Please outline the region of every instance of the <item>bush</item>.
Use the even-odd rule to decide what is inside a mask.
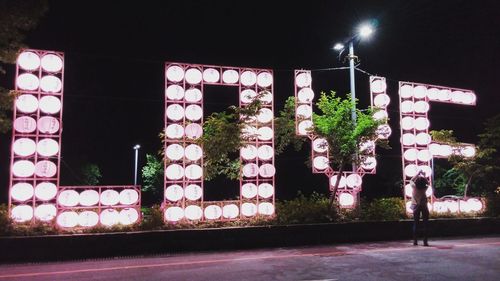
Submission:
[[[163,213],[160,206],[158,205],[154,205],[150,208],[142,208],[143,213],[143,217],[141,223],[139,227],[142,230],[153,230],[162,229],[164,226]]]
[[[5,204],[1,204],[0,207],[0,236],[2,236],[10,234],[12,231],[12,219],[9,217],[8,212],[8,206]]]
[[[339,216],[336,207],[329,208],[329,197],[314,192],[308,197],[299,192],[297,197],[291,200],[279,201],[276,202],[276,224],[288,224],[311,223],[332,222],[338,220]]]
[[[360,218],[367,221],[380,220],[378,221],[398,220],[406,218],[406,216],[404,204],[404,200],[401,198],[383,198],[379,199],[376,199],[369,203],[365,204],[361,207],[361,211]]]
[[[485,214],[486,216],[495,217],[499,217],[500,215],[500,196],[499,192],[494,194],[490,195],[485,198],[486,208]]]

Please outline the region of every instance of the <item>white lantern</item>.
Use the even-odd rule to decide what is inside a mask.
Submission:
[[[35,188],[35,197],[40,200],[45,201],[47,201],[53,199],[57,194],[57,188],[55,184],[50,182],[40,182]]]
[[[27,205],[19,205],[12,208],[11,213],[11,218],[16,222],[25,222],[31,220],[33,217],[33,209],[31,206]]]
[[[248,144],[240,149],[240,154],[243,159],[248,160],[252,160],[256,157],[258,152],[257,148],[253,145]]]
[[[84,211],[78,214],[78,225],[82,226],[83,227],[93,227],[97,225],[99,221],[99,216],[96,212],[92,211]]]
[[[203,111],[201,107],[198,105],[190,105],[186,107],[185,111],[185,115],[187,119],[191,121],[195,121],[200,120],[203,115]]]
[[[34,189],[32,185],[28,183],[17,183],[12,186],[12,187],[10,192],[11,196],[14,200],[21,201],[25,201],[32,198],[34,193]]]
[[[238,82],[239,78],[239,73],[235,70],[229,69],[231,70],[226,70],[223,72],[222,79],[224,83],[229,84],[234,84]]]
[[[264,178],[269,178],[274,176],[276,171],[274,165],[268,163],[261,165],[259,168],[259,175]]]
[[[338,200],[341,207],[350,207],[354,205],[355,200],[353,195],[349,193],[345,192],[339,194]]]
[[[270,104],[273,100],[273,95],[270,91],[266,90],[264,90],[259,93],[260,97],[259,96],[259,101],[264,104]]]
[[[258,189],[258,193],[259,197],[264,198],[270,198],[274,193],[274,188],[271,184],[267,183],[263,183],[259,185]]]
[[[312,108],[310,105],[306,104],[303,104],[298,106],[297,105],[296,114],[301,118],[307,119],[311,118],[312,114]]]
[[[439,90],[439,93],[437,97],[437,100],[444,101],[449,101],[451,98],[451,91],[447,89],[443,89]]]
[[[185,101],[188,102],[193,103],[200,102],[202,99],[203,95],[199,89],[197,88],[191,88],[187,90],[186,89],[184,96]]]
[[[416,138],[414,134],[410,133],[404,133],[402,137],[402,142],[404,146],[413,146],[415,144]]]
[[[190,205],[185,208],[184,213],[185,217],[190,220],[199,220],[202,218],[203,212],[203,211],[200,206],[194,205]]]
[[[342,176],[341,176],[338,188],[345,188],[347,183],[346,182],[346,177]],[[336,174],[330,177],[330,186],[333,187],[336,185],[337,181],[337,176]]]
[[[402,98],[411,98],[413,95],[413,87],[410,85],[407,84],[402,86],[401,85],[399,93]]]
[[[375,157],[369,156],[365,158],[361,164],[361,167],[365,170],[371,170],[375,169],[376,165],[377,165],[377,161]]]
[[[20,138],[16,140],[15,140],[13,144],[13,151],[16,155],[24,157],[28,156],[33,155],[36,150],[36,146],[35,142],[31,139],[27,138]]]
[[[77,191],[69,189],[68,189],[59,193],[57,200],[60,205],[67,207],[73,207],[79,204],[79,195]]]
[[[404,190],[406,196],[411,198],[412,196],[413,198],[413,188],[410,184],[406,184],[408,185],[405,185]]]
[[[258,156],[260,160],[264,160],[264,161],[272,159],[272,158],[274,155],[274,149],[269,145],[261,145],[258,149]]]
[[[203,80],[208,83],[216,83],[219,81],[220,77],[219,71],[213,68],[206,68],[203,72]]]
[[[401,104],[400,109],[402,113],[411,113],[415,111],[414,108],[414,103],[412,101],[408,100],[407,101],[403,101]]]
[[[425,146],[429,144],[430,144],[431,140],[431,136],[427,133],[423,132],[417,134],[415,139],[417,144],[418,145]]]
[[[175,202],[183,198],[184,196],[184,191],[182,187],[179,185],[176,184],[168,186],[165,190],[165,198],[170,201]]]
[[[314,93],[312,89],[310,88],[304,88],[300,90],[297,95],[298,97],[298,103],[311,103],[314,97]]]
[[[463,96],[462,101],[465,104],[475,104],[476,102],[476,95],[474,93],[470,92],[465,92]]]
[[[222,213],[223,217],[227,219],[233,219],[238,217],[239,215],[239,209],[237,205],[235,204],[227,204],[229,205],[224,205]]]
[[[134,189],[124,189],[120,192],[119,196],[119,200],[120,204],[125,205],[131,205],[136,203],[139,199],[139,193]]]
[[[167,99],[172,100],[182,100],[184,97],[184,88],[178,85],[171,85],[166,88],[166,93]]]
[[[200,199],[203,193],[202,189],[199,185],[193,184],[187,185],[184,191],[185,196],[188,200],[195,201]]]
[[[419,165],[417,169],[418,170],[422,170],[425,176],[426,177],[430,177],[432,174],[432,170],[430,166],[426,165]]]
[[[193,161],[198,161],[203,156],[203,152],[202,148],[198,145],[194,144],[189,144],[185,149],[185,154],[187,159]]]
[[[184,211],[182,208],[175,206],[174,207],[170,207],[166,209],[164,215],[166,220],[172,222],[176,222],[180,220],[184,217]]]
[[[54,204],[41,204],[36,207],[34,212],[34,216],[38,219],[42,221],[49,221],[56,217],[57,210]]]
[[[60,125],[58,119],[54,117],[50,116],[43,116],[45,117],[41,117],[38,121],[37,127],[40,133],[45,134],[53,134],[59,131]]]
[[[273,119],[273,111],[268,108],[263,108],[259,110],[259,115],[258,113],[257,118],[258,122],[263,123],[267,123],[272,121]]]
[[[96,190],[90,189],[89,190],[85,190],[79,194],[79,204],[82,206],[93,206],[98,204],[99,202],[100,197],[98,192]]]
[[[13,126],[16,131],[20,133],[31,133],[35,131],[37,126],[36,120],[34,118],[27,116],[22,116],[17,118],[16,118],[13,123],[14,123]]]
[[[371,140],[370,140],[360,143],[359,147],[361,152],[366,153],[370,153],[374,151],[375,147],[375,142]]]
[[[376,111],[373,115],[373,118],[376,120],[384,120],[388,118],[388,114],[386,110],[380,110]]]
[[[62,83],[61,79],[55,76],[51,75],[47,75],[47,76],[42,77],[40,81],[40,87],[42,91],[49,93],[57,93],[61,92],[62,88]]]
[[[53,177],[55,176],[57,172],[57,168],[56,164],[51,161],[45,160],[41,161],[39,161],[35,166],[35,175],[39,177],[44,177],[48,178]]]
[[[61,108],[61,103],[60,99],[54,96],[44,96],[40,99],[39,104],[40,110],[45,113],[50,114],[54,114],[60,112]]]
[[[100,196],[100,201],[102,205],[111,206],[116,205],[118,204],[120,200],[120,196],[118,192],[116,190],[108,189],[104,191],[103,191]]]
[[[404,151],[403,156],[406,161],[415,161],[417,159],[418,151],[416,149],[412,148]]]
[[[415,118],[411,117],[408,116],[401,119],[401,126],[403,130],[412,130],[414,127]]]
[[[24,160],[15,161],[12,167],[12,172],[15,177],[30,177],[34,174],[35,170],[35,166],[32,161]]]
[[[251,103],[255,98],[257,95],[257,94],[254,90],[248,89],[244,89],[240,94],[240,101],[245,104]]]
[[[38,77],[30,73],[25,73],[21,74],[17,77],[16,82],[17,86],[22,90],[33,91],[38,90],[40,81],[39,81]]]
[[[458,202],[456,201],[450,200],[446,200],[445,199],[444,204],[447,208],[449,212],[453,213],[457,213],[459,208],[458,206]]]
[[[309,132],[313,127],[313,122],[309,120],[303,120],[305,121],[301,121],[298,126],[298,133],[301,135],[307,135]]]
[[[196,180],[202,178],[203,172],[203,170],[200,165],[195,164],[191,164],[185,168],[185,177],[191,180]]]
[[[378,94],[380,95],[376,95],[374,99],[374,105],[377,107],[387,107],[390,102],[390,98],[388,95],[384,94]]]
[[[427,88],[425,86],[419,85],[414,88],[414,97],[417,99],[422,99],[426,97],[427,95]]]
[[[125,208],[121,210],[119,214],[119,220],[120,224],[125,225],[130,225],[138,221],[139,217],[139,214],[137,210],[133,208]]]
[[[273,204],[269,202],[260,202],[258,206],[258,213],[262,215],[267,215],[269,216],[274,214],[275,209]]]
[[[351,188],[361,187],[362,183],[362,179],[360,175],[358,174],[349,174],[351,175],[347,176],[346,181],[347,186]]]
[[[71,228],[77,226],[79,221],[79,216],[76,212],[72,211],[67,211],[60,213],[57,217],[57,224],[62,227],[69,228]]]
[[[266,72],[262,72],[257,75],[257,85],[260,87],[269,87],[273,82],[273,77],[271,73],[264,71]]]
[[[169,66],[166,71],[166,76],[169,81],[175,82],[179,82],[183,80],[184,78],[184,71],[180,66],[176,65],[171,65],[173,66]]]
[[[260,127],[257,131],[257,137],[259,140],[268,141],[272,139],[273,137],[273,130],[269,127],[265,126],[267,127]]]
[[[296,85],[301,88],[308,87],[311,85],[312,79],[311,74],[308,72],[304,72],[299,74],[295,77]]]
[[[461,155],[465,157],[471,157],[475,156],[476,152],[476,150],[474,146],[464,146],[460,151]]]
[[[39,155],[46,157],[50,157],[56,155],[59,151],[59,144],[56,140],[48,138],[40,139],[37,145],[37,151]]]
[[[429,150],[426,149],[418,151],[418,155],[417,157],[419,161],[425,162],[429,161],[432,157],[432,156]]]
[[[166,177],[171,180],[177,180],[181,179],[184,175],[184,169],[181,165],[177,164],[170,164],[166,169]]]
[[[387,85],[385,81],[381,79],[375,79],[371,82],[370,87],[371,91],[375,93],[382,93],[386,91]]]
[[[184,109],[181,105],[177,104],[172,104],[167,107],[166,112],[167,117],[171,120],[176,121],[182,120],[184,116]]]
[[[383,125],[379,125],[376,131],[378,138],[382,139],[386,139],[392,134],[392,130],[388,124],[381,124]]]
[[[440,89],[434,88],[429,88],[427,91],[427,95],[428,99],[432,101],[437,100],[438,100],[439,90]]]
[[[120,216],[118,211],[114,209],[106,209],[102,211],[100,215],[100,221],[102,225],[110,227],[111,226],[118,224],[120,219]]]
[[[61,57],[57,55],[53,54],[47,54],[42,57],[41,62],[41,66],[44,71],[51,72],[58,72],[62,70],[63,66],[63,61]]]
[[[241,195],[245,198],[249,199],[254,198],[257,194],[258,190],[256,185],[252,183],[246,183],[242,185],[241,190]]]
[[[414,104],[414,108],[415,112],[420,113],[425,113],[429,111],[430,106],[428,102],[424,101],[419,101]]]
[[[316,156],[318,157],[314,157],[313,162],[313,167],[318,170],[323,170],[329,167],[329,161],[327,157],[323,156]]]
[[[241,205],[241,211],[242,215],[246,216],[247,217],[251,217],[256,215],[257,211],[257,207],[254,203],[250,203],[246,202]]]
[[[181,145],[177,144],[170,144],[172,145],[168,145],[166,149],[166,155],[168,159],[175,161],[177,161],[183,158],[184,156],[184,149]]]
[[[222,215],[222,209],[220,206],[216,205],[210,205],[206,207],[205,206],[204,214],[205,218],[209,220],[219,219]]]
[[[192,139],[196,139],[200,138],[203,132],[203,130],[200,124],[194,123],[190,123],[192,124],[187,125],[185,129],[185,134],[187,138]]]
[[[255,85],[256,81],[257,83],[257,78],[256,74],[252,71],[244,71],[241,75],[240,80],[241,84],[248,87],[249,86]]]
[[[38,69],[40,65],[40,58],[36,53],[28,51],[25,51],[20,54],[17,59],[17,62],[22,69],[27,70],[29,71]]]
[[[328,144],[326,140],[327,139],[322,138],[318,138],[313,141],[313,149],[315,152],[322,153],[326,152],[328,149]]]
[[[184,134],[184,127],[178,124],[171,124],[167,126],[166,130],[166,134],[167,138],[174,139],[181,139]]]
[[[445,157],[449,157],[453,152],[453,148],[449,145],[443,144],[445,145],[440,145],[439,151],[439,155]]]
[[[467,201],[467,203],[469,206],[470,211],[474,212],[478,212],[482,210],[483,209],[483,205],[482,201],[476,198],[469,198]]]
[[[185,80],[190,84],[199,84],[202,80],[202,74],[200,70],[196,68],[189,68],[185,73]]]
[[[426,197],[431,197],[433,193],[433,190],[431,186],[429,186],[426,190],[425,195],[426,193]]]
[[[439,156],[441,151],[441,145],[437,143],[431,143],[429,146],[429,150],[433,156]]]
[[[242,135],[247,138],[254,138],[257,134],[257,128],[253,126],[249,125],[244,125],[241,132],[242,132]]]
[[[24,113],[31,113],[35,112],[38,108],[38,100],[35,96],[28,94],[23,94],[19,96],[18,96],[15,103],[18,110]]]
[[[427,130],[429,128],[430,124],[428,119],[424,117],[418,117],[420,118],[416,118],[415,121],[414,125],[416,129],[421,131],[423,130]]]
[[[416,175],[418,167],[414,164],[408,164],[404,169],[404,174],[408,177],[414,177]]]

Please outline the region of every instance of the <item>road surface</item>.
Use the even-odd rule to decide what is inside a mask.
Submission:
[[[478,280],[482,281],[500,280],[500,236],[489,236],[430,240],[430,247],[412,246],[410,241],[401,241],[330,245],[273,249],[188,253],[140,257],[123,257],[110,259],[24,264],[0,264],[0,280],[73,280],[151,280],[187,280],[191,281],[202,280],[229,280],[233,281],[252,280],[325,280]]]

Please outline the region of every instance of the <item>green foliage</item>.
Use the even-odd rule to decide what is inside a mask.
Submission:
[[[299,192],[296,198],[291,200],[279,201],[276,202],[276,224],[288,224],[311,223],[332,222],[338,220],[339,216],[336,208],[330,208],[329,200],[323,195],[314,192],[308,197]]]
[[[160,229],[164,226],[163,213],[160,206],[158,205],[153,205],[153,206],[143,213],[143,219],[139,227],[142,230],[155,230]]]
[[[275,155],[278,155],[282,153],[288,145],[292,144],[295,150],[298,151],[302,148],[305,138],[298,137],[295,133],[295,97],[289,97],[285,102],[284,108],[279,112],[279,117],[276,117],[274,122],[275,146]]]
[[[433,141],[442,143],[455,144],[457,143],[456,136],[455,138],[454,134],[453,130],[434,130],[429,132],[431,136]]]
[[[142,170],[142,181],[143,179],[142,192],[147,194],[145,202],[143,202],[147,204],[150,198],[163,198],[163,187],[164,166],[163,162],[159,158],[154,155],[150,154],[146,154],[146,163]]]
[[[378,220],[376,221],[398,220],[406,218],[405,207],[403,198],[382,198],[380,199],[376,199],[369,203],[363,205],[361,209],[361,214],[360,219],[367,221],[371,221]]]
[[[460,170],[454,168],[446,169],[439,165],[435,161],[434,172],[435,170],[434,183],[434,187],[436,196],[440,197],[446,195],[458,195],[463,196],[464,192],[465,186],[468,180],[465,174]]]
[[[9,217],[8,212],[8,206],[5,204],[1,204],[0,207],[0,236],[6,235],[11,233],[13,225],[12,224],[12,219]]]
[[[87,185],[94,186],[99,184],[100,180],[102,177],[99,167],[97,164],[89,163],[87,163],[82,166],[80,173],[81,171],[82,179],[82,183],[83,185]]]

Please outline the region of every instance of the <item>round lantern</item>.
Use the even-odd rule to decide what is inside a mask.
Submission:
[[[25,73],[21,74],[17,77],[16,82],[17,86],[22,90],[30,91],[34,91],[38,89],[39,87],[40,82],[37,76],[34,75],[30,73]]]
[[[414,127],[415,119],[412,117],[411,117],[408,116],[401,119],[401,126],[403,130],[412,130]]]
[[[316,156],[318,157],[314,157],[313,162],[313,167],[318,170],[323,170],[329,167],[329,161],[327,157],[323,156]]]
[[[273,137],[273,130],[269,127],[262,127],[257,130],[257,136],[259,140],[267,141],[272,139]]]
[[[220,77],[219,71],[213,68],[206,68],[203,72],[203,78],[204,82],[211,83],[215,83],[219,81]]]
[[[271,160],[274,155],[274,149],[269,145],[261,145],[258,149],[258,155],[259,159],[264,160]]]
[[[377,136],[381,139],[386,139],[392,134],[392,130],[390,126],[387,124],[381,124],[383,125],[379,125],[376,131]]]
[[[274,214],[275,209],[273,204],[269,202],[260,202],[258,206],[258,213],[262,215],[267,215],[269,216]]]
[[[322,138],[318,138],[313,141],[313,149],[315,152],[322,153],[326,152],[328,149],[328,144],[326,140],[327,139]]]
[[[267,72],[262,72],[257,75],[257,85],[260,87],[270,87],[273,82],[273,77],[271,73]]]
[[[353,195],[349,193],[345,192],[339,194],[338,199],[339,203],[341,207],[350,207],[354,205],[355,199]]]
[[[390,102],[390,98],[388,95],[384,94],[378,94],[380,95],[376,95],[374,99],[374,105],[377,107],[387,107]]]
[[[18,156],[26,157],[27,156],[33,155],[36,150],[36,146],[35,142],[31,139],[27,138],[20,138],[16,140],[15,140],[12,147],[13,148],[13,152]]]
[[[259,168],[259,175],[264,178],[269,178],[274,176],[276,171],[274,165],[268,163],[261,165]]]
[[[72,211],[67,211],[60,213],[57,217],[57,224],[62,227],[71,228],[77,226],[79,222],[79,216],[76,212]]]
[[[249,199],[254,198],[257,194],[258,190],[256,185],[252,183],[246,183],[242,185],[241,190],[241,195],[245,198]]]
[[[241,205],[241,211],[242,215],[246,216],[247,217],[251,217],[256,215],[257,211],[257,206],[253,203],[246,202]]]
[[[40,99],[39,104],[39,106],[41,111],[47,114],[54,114],[60,112],[61,108],[61,103],[60,99],[54,96],[44,96]]]
[[[36,207],[34,212],[34,216],[39,220],[44,221],[49,221],[56,217],[57,210],[54,204],[41,204]]]
[[[79,195],[79,204],[82,206],[94,206],[98,204],[99,202],[100,197],[98,192],[97,191],[92,189],[82,191]]]
[[[184,175],[184,169],[181,165],[175,164],[170,164],[166,169],[166,177],[171,180],[177,180],[181,179]]]
[[[444,101],[449,101],[451,98],[451,91],[447,89],[443,89],[439,90],[439,93],[437,97],[437,100]]]
[[[346,183],[349,188],[354,188],[361,187],[362,183],[362,179],[360,175],[358,174],[350,174],[346,179]]]
[[[410,178],[415,176],[417,172],[418,166],[414,164],[408,164],[404,169],[404,173],[407,177],[411,177]]]
[[[19,205],[12,208],[11,213],[11,218],[16,222],[25,222],[31,220],[33,217],[33,209],[31,206],[27,205]]]
[[[59,131],[60,125],[58,119],[54,117],[50,116],[44,116],[39,119],[38,122],[37,126],[40,133],[45,134],[53,134]]]
[[[422,99],[426,97],[427,95],[427,88],[425,86],[419,85],[414,88],[414,97],[417,99]]]
[[[263,108],[259,110],[259,115],[258,113],[257,118],[258,122],[263,123],[267,123],[272,121],[273,119],[273,113],[270,109],[266,108]]]
[[[231,70],[226,70],[223,72],[222,79],[224,83],[229,84],[234,84],[238,82],[239,80],[239,73],[235,70],[229,69]]]
[[[185,115],[188,120],[193,121],[197,121],[201,119],[203,115],[203,111],[201,107],[198,105],[190,105],[186,107],[185,111]]]
[[[309,132],[313,127],[313,122],[309,120],[303,120],[305,121],[301,121],[298,126],[298,133],[301,135],[307,135]]]
[[[184,196],[184,191],[182,187],[179,185],[176,184],[168,186],[165,190],[165,198],[170,201],[175,202],[183,198]]]
[[[174,207],[170,207],[166,209],[164,214],[165,218],[167,221],[176,222],[180,220],[184,217],[184,211],[182,208],[175,206]]]
[[[203,132],[203,130],[200,124],[194,123],[190,123],[192,124],[187,125],[185,129],[185,134],[187,138],[192,139],[196,139],[200,138]]]
[[[404,133],[402,136],[402,142],[404,146],[413,146],[415,144],[416,140],[416,136],[414,134],[410,133]]]
[[[63,66],[63,61],[61,57],[57,55],[53,54],[47,54],[42,57],[41,62],[41,66],[44,71],[51,72],[58,72],[62,70]]]
[[[304,88],[300,90],[297,95],[298,97],[298,103],[311,103],[314,98],[314,93],[312,89],[310,88]]]
[[[264,91],[259,92],[260,98],[259,96],[259,101],[264,104],[270,104],[273,100],[273,96],[271,92],[267,90],[262,90]]]
[[[196,164],[190,164],[192,165],[188,165],[185,169],[185,177],[191,180],[196,180],[201,178],[203,174],[203,170],[201,166]]]
[[[258,193],[259,197],[264,198],[270,198],[274,193],[274,188],[271,184],[267,183],[263,183],[259,185],[258,189]]]
[[[102,225],[110,227],[119,223],[120,216],[118,211],[114,209],[106,209],[102,211],[100,215],[100,221]]]
[[[63,191],[59,193],[57,200],[60,206],[61,205],[67,207],[73,207],[79,204],[79,195],[77,191],[68,189],[69,190],[63,190]]]
[[[123,189],[121,192],[120,190],[119,199],[120,204],[125,205],[130,205],[134,204],[139,201],[139,193],[134,189],[129,189]]]
[[[103,191],[100,196],[100,201],[102,205],[111,206],[116,205],[119,203],[120,197],[119,193],[115,190],[111,189],[106,189],[108,190]]]
[[[166,134],[167,138],[174,139],[181,139],[184,133],[184,127],[178,124],[171,124],[167,126],[166,130]]]
[[[28,183],[17,183],[12,186],[12,187],[10,191],[11,196],[14,200],[19,201],[25,201],[32,198],[34,193],[34,189],[32,185]]]
[[[403,101],[400,106],[400,109],[402,113],[409,113],[414,112],[414,104],[413,102],[408,100],[409,101]]]
[[[400,91],[399,92],[401,97],[404,98],[411,98],[413,95],[413,90],[414,90],[412,86],[407,84],[400,87]]]
[[[166,149],[166,155],[168,159],[175,161],[177,161],[183,158],[184,156],[184,149],[181,145],[177,144],[170,144],[172,145],[168,145]]]
[[[96,212],[92,211],[84,211],[78,214],[78,225],[82,226],[83,227],[93,227],[97,225],[99,221],[99,216]]]
[[[418,153],[417,157],[419,161],[425,162],[429,161],[432,157],[432,156],[429,150],[426,149],[418,151]]]
[[[34,192],[35,192],[35,197],[40,200],[45,201],[47,201],[53,199],[57,194],[57,188],[55,184],[50,182],[42,182],[36,185]]]
[[[177,104],[172,104],[168,106],[166,110],[166,114],[169,119],[173,121],[179,121],[183,119],[184,115],[184,109],[181,105]]]
[[[403,156],[406,161],[415,161],[417,158],[418,152],[419,151],[413,148],[411,148],[404,151]]]
[[[180,66],[176,65],[171,65],[173,66],[169,66],[166,71],[166,76],[169,81],[175,82],[179,82],[183,80],[184,78],[184,71]]]
[[[62,83],[61,79],[55,76],[51,75],[47,75],[47,76],[42,77],[40,81],[40,87],[42,91],[49,93],[57,93],[61,92],[62,88]]]
[[[202,73],[199,69],[195,68],[189,68],[185,73],[185,80],[190,84],[199,84],[202,80]]]
[[[302,105],[297,106],[296,110],[296,114],[301,118],[307,119],[311,118],[312,114],[312,108],[310,105],[306,104],[302,104]]]
[[[199,220],[201,219],[203,215],[203,211],[201,207],[196,205],[190,205],[185,208],[184,213],[185,217],[190,220]]]
[[[184,194],[186,198],[187,199],[193,201],[199,200],[202,196],[203,192],[202,188],[198,185],[194,184],[187,185],[184,191]]]
[[[251,71],[244,71],[241,75],[240,80],[241,84],[248,87],[249,86],[255,85],[255,84],[257,81],[257,77],[255,73]]]
[[[420,118],[416,118],[415,121],[414,125],[416,129],[421,131],[423,130],[427,130],[429,128],[430,124],[429,120],[428,119],[423,117],[418,117]]]
[[[240,101],[245,104],[251,103],[255,98],[257,95],[257,94],[254,90],[248,89],[244,89],[240,94]]]
[[[46,138],[39,140],[39,141],[37,145],[37,150],[38,154],[44,157],[50,157],[56,155],[59,151],[59,144],[56,140],[47,138]]]
[[[238,217],[239,215],[239,209],[237,205],[235,204],[229,204],[223,206],[222,213],[223,217],[227,219],[233,219]]]
[[[219,219],[222,215],[222,209],[220,206],[216,205],[210,205],[204,208],[204,217],[209,220]]]
[[[35,170],[35,166],[32,161],[24,160],[15,161],[12,167],[12,172],[15,177],[30,177],[34,174]]]
[[[199,89],[197,88],[191,88],[187,90],[186,90],[184,95],[184,99],[188,102],[192,103],[199,102],[202,100],[203,95]]]
[[[167,87],[165,92],[166,92],[167,99],[172,100],[182,100],[184,97],[184,88],[178,85],[171,85]]]
[[[375,168],[377,164],[376,158],[371,156],[369,156],[365,158],[361,164],[361,167],[365,170],[371,170],[375,169]]]
[[[312,81],[311,74],[307,72],[304,72],[299,74],[295,77],[296,85],[301,88],[310,86]]]
[[[17,59],[17,62],[22,69],[30,71],[38,69],[40,66],[40,58],[36,53],[28,51],[25,51],[20,54]]]
[[[259,168],[257,164],[253,163],[248,163],[250,164],[245,164],[242,169],[243,175],[243,176],[251,178],[251,177],[255,177],[257,176],[259,172]]]
[[[423,132],[422,133],[418,133],[415,138],[417,145],[424,146],[430,144],[431,140],[431,136],[427,133]]]
[[[410,197],[410,198],[413,197],[413,189],[411,185],[410,184],[406,184],[408,185],[405,185],[404,190],[405,196]]]
[[[371,82],[370,87],[371,91],[375,93],[382,93],[386,91],[387,86],[385,81],[380,79],[375,79]]]
[[[341,188],[347,187],[346,186],[346,178],[345,176],[341,176],[340,182],[338,187]],[[334,175],[330,177],[330,186],[333,187],[336,185],[337,181],[337,175]]]
[[[57,172],[57,168],[56,164],[51,161],[45,160],[41,161],[39,161],[35,166],[35,175],[39,177],[44,177],[48,178],[53,177],[55,176]]]
[[[388,114],[386,110],[380,110],[376,111],[373,115],[373,118],[376,120],[384,120],[388,118]]]
[[[31,133],[35,131],[37,126],[36,120],[34,118],[27,116],[22,116],[17,118],[16,118],[13,123],[14,123],[13,126],[16,131],[20,133]]]
[[[440,89],[433,88],[429,88],[427,91],[427,96],[429,100],[438,100],[439,90]]]
[[[35,112],[38,108],[38,100],[35,96],[28,94],[22,94],[17,97],[15,104],[17,109],[22,112],[25,113],[31,113]]]
[[[133,208],[125,208],[121,210],[119,214],[119,223],[123,225],[130,225],[138,221],[139,217],[139,214],[137,210]]]
[[[199,145],[193,144],[189,144],[185,149],[185,154],[187,159],[193,161],[198,161],[203,156],[203,152],[201,147]]]
[[[425,113],[429,111],[430,107],[429,103],[425,101],[419,101],[414,104],[414,108],[415,112],[420,113]]]

